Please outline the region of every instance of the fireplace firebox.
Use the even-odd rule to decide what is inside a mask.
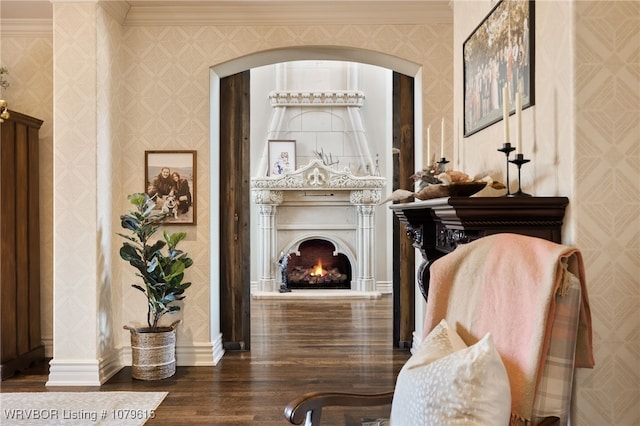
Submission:
[[[351,289],[352,269],[348,257],[341,253],[336,253],[336,248],[331,242],[320,239],[311,239],[300,243],[297,253],[289,254],[286,273],[287,287],[291,289]]]

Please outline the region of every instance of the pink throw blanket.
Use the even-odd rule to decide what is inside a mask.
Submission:
[[[579,278],[582,289],[582,302],[576,354],[576,367],[592,368],[594,364],[591,321],[582,256],[577,248],[553,243],[542,239],[512,234],[495,234],[458,247],[455,251],[435,261],[430,268],[430,284],[424,326],[425,336],[444,318],[453,326],[469,346],[491,331],[496,347],[503,359],[511,383],[512,393],[512,413],[526,419],[531,418],[537,381],[542,372],[549,343],[551,326],[555,310],[555,295],[563,283],[564,271],[563,261],[569,265],[567,269]]]

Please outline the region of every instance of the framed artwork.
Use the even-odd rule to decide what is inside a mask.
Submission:
[[[180,150],[176,151],[145,151],[145,184],[146,192],[156,201],[156,209],[168,213],[166,224],[196,224],[196,151]]]
[[[296,170],[296,140],[268,140],[268,157],[269,161],[268,172],[268,176],[277,176],[287,172]]]
[[[464,94],[464,137],[469,136],[503,119],[503,104],[508,101],[507,110],[509,114],[515,112],[515,93],[521,92],[523,109],[534,104],[534,0],[501,0],[467,39],[463,44]]]

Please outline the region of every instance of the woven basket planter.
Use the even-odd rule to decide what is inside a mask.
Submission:
[[[175,353],[176,335],[176,327],[179,322],[178,320],[168,327],[160,327],[153,333],[150,328],[137,328],[126,326],[123,327],[131,332],[132,362],[132,378],[142,380],[158,380],[167,378],[173,376],[176,370]]]

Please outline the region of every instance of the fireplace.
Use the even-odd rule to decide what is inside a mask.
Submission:
[[[251,180],[253,200],[258,206],[258,216],[259,220],[257,262],[259,270],[258,292],[278,292],[283,284],[282,257],[288,258],[286,280],[292,282],[291,286],[314,288],[323,283],[325,289],[330,285],[360,292],[376,292],[376,282],[374,274],[375,262],[375,209],[381,198],[381,191],[386,179],[378,176],[355,176],[348,171],[336,171],[319,160],[315,160],[300,168],[275,177],[256,177]],[[317,265],[318,257],[327,273],[337,268],[336,275],[345,274],[346,279],[330,279],[323,274],[305,277],[307,270]],[[312,254],[305,254],[310,245]],[[297,270],[288,270],[296,266]]]
[[[286,263],[286,287],[290,289],[350,289],[352,272],[349,260],[345,254],[336,252],[336,246],[327,240],[313,238],[303,242],[299,245],[297,252],[289,254]]]

